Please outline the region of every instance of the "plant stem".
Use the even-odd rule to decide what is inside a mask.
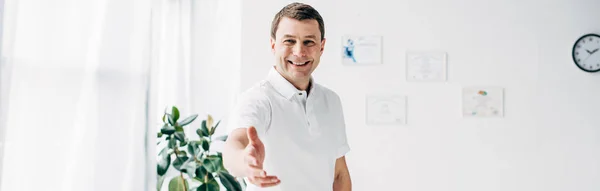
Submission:
[[[185,185],[185,180],[183,176],[183,174],[180,170],[180,175],[182,182],[183,188],[184,186],[184,191],[188,191],[186,190],[188,189],[186,183]],[[179,156],[178,158],[179,153],[178,146],[175,146],[174,148],[174,152],[176,156],[176,160],[179,160]],[[172,136],[171,138],[173,138]]]
[[[211,145],[212,141],[212,135],[209,135],[208,144]],[[209,152],[210,151],[206,151],[208,155]],[[209,150],[210,150],[210,149],[209,148]]]
[[[183,174],[184,173],[180,172],[180,175],[184,189],[184,191],[188,191],[186,190],[188,189],[186,183],[185,185],[185,180],[183,176]]]
[[[176,159],[179,159],[178,154],[179,156],[179,152],[178,147],[176,142],[176,146],[174,148],[174,152],[176,155]],[[170,138],[172,139],[173,137]],[[174,135],[170,135],[172,136]]]
[[[176,159],[180,158],[178,157],[179,151],[177,147],[174,148],[174,152],[176,155]]]

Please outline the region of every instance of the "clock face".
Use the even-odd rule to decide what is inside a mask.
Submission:
[[[594,34],[586,34],[577,40],[573,48],[572,56],[575,63],[579,68],[587,72],[600,72],[600,35]]]

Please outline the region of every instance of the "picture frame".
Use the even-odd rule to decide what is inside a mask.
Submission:
[[[505,105],[504,96],[504,88],[500,87],[488,86],[471,86],[469,87],[464,87],[462,91],[462,111],[463,117],[482,117],[486,118],[493,117],[504,117],[504,103]]]
[[[379,65],[383,64],[382,45],[383,41],[383,37],[379,35],[344,35],[342,38],[342,48],[341,52],[342,60],[342,64],[347,66],[370,65]]]
[[[442,51],[407,51],[405,55],[406,55],[406,80],[409,82],[443,82],[447,81],[447,53]]]
[[[403,125],[407,124],[407,96],[398,94],[383,94],[373,95],[366,95],[366,109],[365,116],[367,125]]]

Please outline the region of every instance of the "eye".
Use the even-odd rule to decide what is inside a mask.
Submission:
[[[284,39],[284,44],[290,45],[295,44],[296,41],[291,39],[286,39],[285,41]]]
[[[314,41],[306,40],[308,41],[304,41],[304,45],[309,46],[311,46],[315,44],[315,42]]]

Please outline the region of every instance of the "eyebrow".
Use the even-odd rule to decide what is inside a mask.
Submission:
[[[287,38],[295,38],[297,37],[292,35],[286,34],[282,37]],[[305,37],[305,38],[309,38],[316,39],[316,36],[314,35],[308,35],[306,36]]]

